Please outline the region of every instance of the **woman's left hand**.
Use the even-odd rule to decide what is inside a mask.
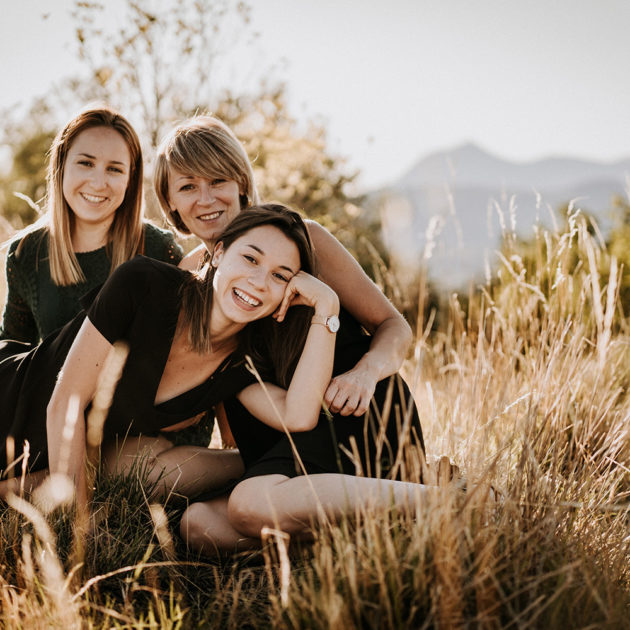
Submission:
[[[333,378],[330,382],[324,396],[324,401],[329,410],[333,413],[338,413],[343,416],[355,415],[360,417],[367,412],[376,387],[377,381],[373,375],[359,363],[352,369]]]
[[[319,309],[325,316],[338,314],[339,310],[339,300],[335,292],[326,284],[317,278],[303,271],[299,271],[289,282],[286,288],[283,300],[273,316],[278,322],[282,322],[289,307],[293,305],[307,305],[313,307],[317,313]]]

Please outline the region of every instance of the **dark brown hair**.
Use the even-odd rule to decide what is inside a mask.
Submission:
[[[287,387],[301,353],[312,318],[313,309],[305,306],[290,307],[283,322],[278,324],[271,316],[249,323],[239,335],[239,347],[241,352],[251,357],[257,367],[266,365],[273,361],[274,380],[279,386]],[[269,225],[277,228],[298,247],[300,259],[300,270],[314,274],[314,259],[311,241],[305,224],[299,214],[280,204],[263,204],[248,208],[239,213],[226,228],[218,240],[226,251],[239,238],[256,227]],[[181,290],[182,300],[180,328],[187,331],[190,346],[197,352],[208,352],[212,350],[212,342],[208,325],[212,305],[214,268],[207,263],[198,274],[192,274],[184,283]]]

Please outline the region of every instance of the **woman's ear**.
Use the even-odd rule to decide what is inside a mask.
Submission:
[[[216,268],[220,263],[223,257],[225,251],[223,245],[222,241],[216,242],[213,252],[211,262],[212,266]]]

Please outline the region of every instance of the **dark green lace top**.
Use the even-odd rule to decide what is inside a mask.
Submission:
[[[66,324],[81,310],[79,299],[92,289],[104,283],[110,274],[111,262],[104,247],[90,252],[76,253],[77,260],[86,278],[85,282],[69,286],[57,286],[52,282],[48,260],[48,238],[46,229],[42,228],[24,237],[26,240],[18,256],[17,248],[22,239],[16,239],[10,244],[6,262],[7,298],[2,317],[2,326],[0,330],[0,339],[13,339],[36,344],[42,338]],[[144,229],[144,256],[177,265],[183,256],[182,248],[175,242],[173,233],[145,222]]]

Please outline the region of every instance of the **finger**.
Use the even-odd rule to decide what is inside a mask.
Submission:
[[[276,320],[279,322],[283,321],[287,311],[295,295],[294,289],[293,285],[289,284],[286,289],[285,294],[281,303],[275,313],[276,315]]]
[[[285,296],[283,300],[278,308],[274,314],[276,321],[280,322],[284,319],[289,302],[289,299]]]
[[[354,411],[353,415],[359,417],[365,415],[369,408],[370,401],[370,397],[363,397],[359,403]]]
[[[340,413],[343,415],[349,415],[343,413],[344,407],[348,404],[349,400],[352,405],[351,396],[345,391],[339,390],[336,395],[331,404],[330,409],[335,413]]]
[[[329,409],[334,413],[339,413],[339,412],[345,404],[347,400],[347,396],[343,395],[339,390],[331,401],[329,405]]]
[[[338,392],[338,388],[334,378],[330,383],[324,395],[324,402],[326,406],[330,409],[332,403],[334,399]]]
[[[346,416],[353,415],[355,412],[359,404],[361,399],[359,394],[355,394],[348,398],[348,399],[342,408],[340,412],[341,415]]]

